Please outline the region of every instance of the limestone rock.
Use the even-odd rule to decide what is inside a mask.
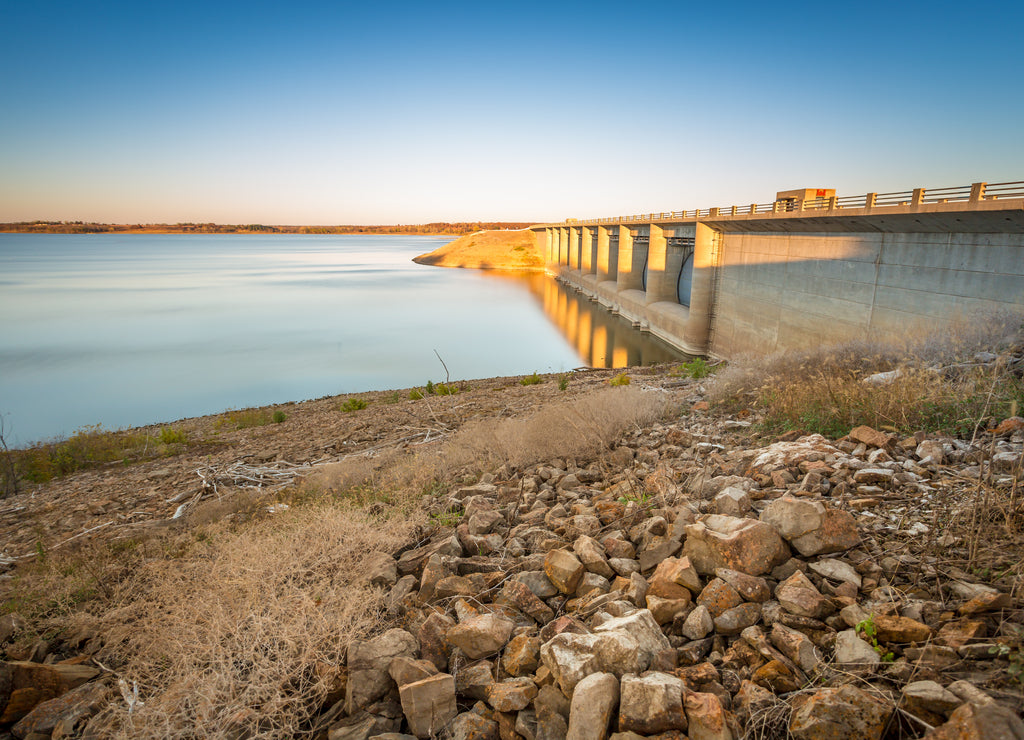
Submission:
[[[749,494],[745,491],[737,487],[727,487],[718,494],[714,499],[715,511],[718,514],[737,517],[742,516],[751,510],[751,502]]]
[[[469,710],[456,716],[451,725],[452,740],[500,740],[498,723]]]
[[[349,679],[347,684],[345,701],[346,713],[350,715],[383,696],[393,684],[388,670],[393,659],[399,656],[413,657],[418,647],[417,639],[405,630],[392,629],[379,636],[368,641],[360,640],[355,641],[349,646],[348,657]]]
[[[835,661],[840,664],[862,664],[871,665],[878,664],[881,660],[879,653],[868,643],[863,640],[853,628],[839,632],[836,637],[835,648]]]
[[[733,740],[733,734],[727,720],[727,716],[718,696],[712,693],[686,692],[684,706],[688,726],[687,733],[689,740]]]
[[[877,631],[877,638],[879,642],[895,642],[899,643],[922,642],[928,639],[933,631],[926,625],[908,617],[873,614],[871,618]]]
[[[490,684],[486,690],[486,700],[494,709],[500,712],[515,712],[526,708],[538,692],[536,684],[529,677],[521,677],[508,679]]]
[[[619,680],[611,673],[600,672],[591,674],[577,684],[572,696],[566,740],[603,740],[608,736],[611,720],[619,702]]]
[[[934,681],[922,680],[907,684],[903,689],[903,705],[912,712],[923,711],[947,717],[963,703],[958,697]]]
[[[539,665],[539,654],[541,643],[538,638],[525,634],[519,634],[511,639],[503,652],[501,661],[502,666],[509,675],[515,677],[526,676],[534,673]]]
[[[824,688],[809,694],[800,695],[793,700],[793,712],[790,722],[789,730],[795,740],[833,740],[837,738],[856,738],[866,740],[880,740],[892,708],[876,697],[851,685],[845,685],[838,688]]]
[[[498,652],[508,641],[515,626],[514,622],[496,614],[489,613],[471,618],[449,629],[446,636],[449,643],[459,648],[471,659],[483,658]]]
[[[583,564],[569,550],[550,550],[544,561],[544,571],[551,582],[562,594],[570,594],[574,593],[585,571]]]
[[[640,673],[649,664],[642,659],[637,640],[625,631],[612,631],[599,634],[560,633],[541,646],[541,659],[565,694],[570,697],[576,685],[585,677],[596,672],[610,672],[619,675],[628,672]]]
[[[681,680],[669,674],[651,671],[640,676],[626,675],[621,679],[620,692],[619,730],[646,735],[651,735],[672,730],[685,730],[687,726],[686,718],[682,703],[682,685]]]
[[[597,635],[621,631],[625,632],[637,642],[640,660],[645,666],[649,664],[654,655],[671,647],[670,643],[662,632],[650,611],[644,608],[628,615],[609,620],[598,626],[593,630]]]
[[[690,560],[698,572],[705,575],[713,574],[717,568],[727,568],[756,576],[770,572],[774,567],[786,561],[790,555],[788,547],[773,527],[759,521],[711,514],[695,524],[686,526],[686,539],[683,552]]]
[[[856,523],[851,514],[842,510],[827,508],[819,502],[786,495],[773,501],[761,515],[761,521],[769,524],[802,555],[807,557],[850,549],[859,543]]]
[[[691,640],[698,640],[704,638],[714,630],[714,623],[713,618],[707,607],[703,605],[700,605],[692,611],[683,624],[682,629],[682,635]]]
[[[782,653],[806,673],[811,673],[817,668],[821,661],[818,651],[811,639],[801,632],[777,622],[772,627],[770,638],[773,645]]]
[[[714,619],[715,630],[725,636],[731,636],[739,634],[745,629],[756,624],[761,618],[761,604],[747,602],[726,610]]]
[[[961,706],[952,713],[948,722],[933,730],[925,736],[925,740],[1024,740],[1024,722],[1011,710],[1001,705],[995,704],[980,706],[968,703]]]
[[[368,554],[362,566],[367,574],[367,580],[374,586],[390,587],[398,581],[398,573],[397,562],[389,553],[375,551]]]
[[[107,702],[109,687],[103,682],[91,682],[82,685],[60,696],[38,704],[15,724],[11,731],[16,738],[24,738],[34,733],[51,738],[58,725],[66,738],[71,735],[77,723],[100,709]]]
[[[835,611],[835,606],[831,600],[821,594],[810,580],[802,572],[798,571],[776,586],[775,597],[784,609],[792,614],[819,619],[824,618]]]
[[[448,674],[439,674],[402,686],[399,690],[402,708],[411,731],[417,738],[428,738],[439,733],[457,716],[455,681],[454,677]]]

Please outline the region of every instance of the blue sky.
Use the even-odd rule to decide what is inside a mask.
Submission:
[[[1024,179],[1024,7],[1015,2],[806,4],[651,2],[388,3],[306,2],[68,2],[64,0],[0,0],[0,221],[40,219],[120,222],[339,223],[414,223],[439,220],[552,220],[770,201],[780,188],[833,187],[844,194]]]

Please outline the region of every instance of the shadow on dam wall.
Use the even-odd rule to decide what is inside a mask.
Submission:
[[[659,339],[634,328],[629,321],[611,313],[605,307],[572,288],[557,281],[549,275],[535,272],[519,273],[484,271],[486,276],[497,279],[515,280],[526,286],[542,308],[547,317],[577,352],[586,366],[598,368],[620,368],[661,363],[681,362],[692,359]]]

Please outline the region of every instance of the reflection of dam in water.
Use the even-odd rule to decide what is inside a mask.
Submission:
[[[657,338],[634,328],[628,320],[616,315],[574,288],[557,281],[549,275],[540,273],[516,273],[513,278],[523,281],[540,303],[546,315],[572,345],[587,366],[599,368],[618,368],[667,362],[680,362],[690,358]],[[494,277],[511,277],[509,273],[487,272]]]

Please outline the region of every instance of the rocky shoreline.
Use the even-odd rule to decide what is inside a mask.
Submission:
[[[683,414],[630,431],[594,459],[555,458],[519,469],[504,464],[471,484],[457,483],[422,502],[433,525],[399,550],[371,553],[360,573],[385,596],[386,611],[378,633],[353,641],[307,736],[337,740],[451,737],[462,739],[659,738],[1024,738],[1020,676],[1022,638],[1020,504],[1024,419],[1009,418],[970,441],[919,433],[905,438],[862,426],[840,440],[794,434],[768,441],[751,436],[757,413],[727,417],[709,410],[702,384],[657,368],[633,372],[634,385],[668,397]],[[89,736],[89,717],[105,704],[133,701],[132,688],[104,663],[102,635],[19,640],[27,624],[10,614],[0,624],[8,661],[0,665],[0,718],[17,738]],[[268,427],[233,434],[237,441],[204,452],[220,461],[320,458],[326,449],[369,448],[407,437],[413,414],[427,412],[409,401],[379,407],[374,421],[336,413],[338,399],[323,399],[307,411],[289,411],[292,429]],[[452,429],[470,416],[525,413],[558,398],[554,377],[533,389],[513,379],[497,379],[430,410],[437,423]],[[201,488],[194,478],[195,456],[119,473],[160,489],[162,517],[138,527],[173,527],[172,511]],[[67,496],[95,491],[79,514],[104,517],[131,511],[139,500],[113,495],[110,470],[51,484]],[[581,395],[605,388],[613,372],[592,372],[574,378],[572,391]],[[92,519],[75,519],[76,530],[88,531]],[[996,498],[1012,502],[1010,510],[992,505]],[[276,736],[239,730],[237,737]],[[105,504],[93,505],[106,485]]]

